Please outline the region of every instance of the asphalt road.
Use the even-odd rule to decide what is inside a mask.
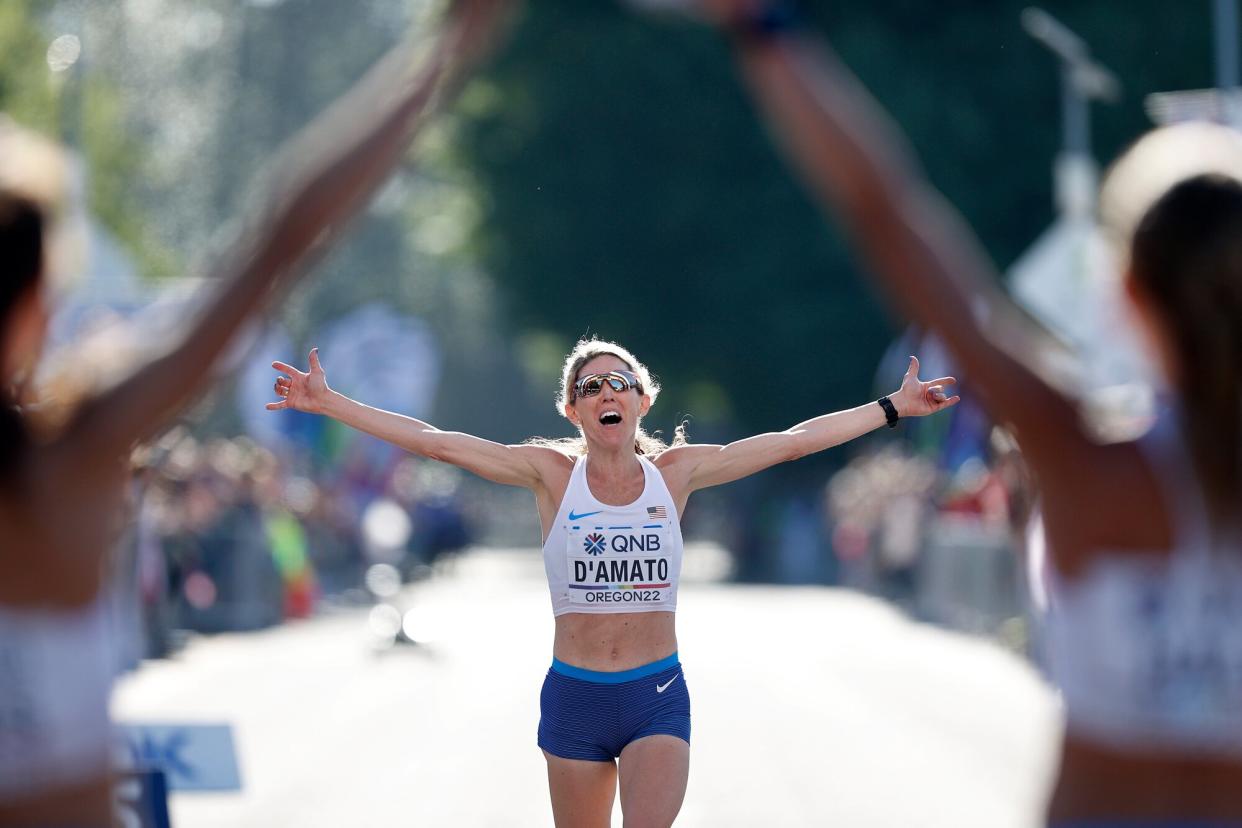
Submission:
[[[242,793],[174,793],[171,806],[175,828],[270,828],[274,826],[551,826],[542,756],[535,745],[539,689],[550,659],[552,620],[538,553],[479,550],[459,560],[454,569],[402,593],[430,644],[377,650],[366,610],[349,610],[259,633],[196,639],[176,660],[149,663],[119,683],[112,706],[118,720],[144,722],[230,722],[234,729],[243,783]],[[691,776],[679,826],[786,826],[1034,828],[1050,781],[1061,723],[1053,694],[1025,662],[994,645],[911,622],[879,600],[830,588],[753,587],[690,581],[679,595],[679,647],[694,710]]]

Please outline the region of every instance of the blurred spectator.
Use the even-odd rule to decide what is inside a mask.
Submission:
[[[375,556],[390,556],[406,580],[424,575],[430,565],[469,544],[476,534],[461,495],[460,476],[409,457],[388,468],[364,469],[357,463],[324,469],[316,480],[290,468],[269,451],[242,436],[201,444],[184,429],[173,429],[157,443],[134,453],[133,521],[118,545],[118,604],[133,608],[132,617],[117,613],[118,626],[132,642],[125,660],[130,667],[138,658],[166,656],[175,646],[178,628],[203,633],[252,630],[313,614],[320,599],[347,600],[362,586],[365,569]],[[393,519],[398,531],[392,542]]]
[[[937,472],[929,461],[909,454],[904,447],[888,446],[877,452],[856,459],[830,479],[827,491],[828,513],[833,522],[832,541],[843,584],[885,595],[908,604],[914,595],[915,568],[919,565],[923,539],[924,505],[938,482]]]

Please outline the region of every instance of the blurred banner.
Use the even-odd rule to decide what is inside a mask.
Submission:
[[[423,321],[380,303],[367,303],[330,322],[313,337],[310,346],[318,347],[330,387],[372,406],[426,419],[439,383],[441,358],[438,343]],[[306,369],[307,354],[295,351],[292,340],[282,327],[272,326],[245,359],[238,379],[237,410],[249,434],[263,444],[294,442],[313,449],[316,439],[305,432],[303,417],[285,412],[275,415],[263,407],[274,399],[272,360],[278,360]]]
[[[240,791],[241,783],[231,726],[227,724],[131,724],[120,725],[125,756],[135,768],[157,768],[166,775],[169,791]]]

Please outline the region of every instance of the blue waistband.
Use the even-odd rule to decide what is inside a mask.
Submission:
[[[678,664],[678,654],[676,651],[668,657],[633,669],[616,672],[608,672],[589,670],[567,664],[554,657],[552,663],[552,670],[564,676],[594,683],[615,684],[639,679],[659,673]]]

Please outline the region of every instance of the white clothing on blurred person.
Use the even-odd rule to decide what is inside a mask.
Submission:
[[[1069,732],[1116,749],[1146,749],[1242,756],[1242,544],[1211,537],[1205,506],[1175,414],[1164,414],[1140,443],[1162,482],[1175,520],[1173,548],[1166,553],[1101,555],[1073,582],[1065,580],[1048,561],[1049,610],[1046,619],[1048,668],[1054,683],[1062,690]]]
[[[100,777],[109,767],[112,748],[112,733],[107,713],[115,663],[110,644],[106,602],[102,597],[82,610],[15,609],[0,604],[0,802],[27,797]]]

